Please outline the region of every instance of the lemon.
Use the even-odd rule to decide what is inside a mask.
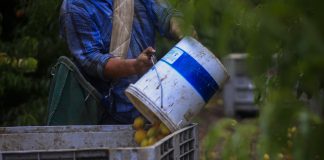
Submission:
[[[138,117],[134,120],[133,127],[137,130],[143,128],[144,124],[144,119],[142,117]]]
[[[134,139],[136,143],[141,144],[141,142],[145,139],[146,135],[146,131],[142,129],[140,129],[135,132]]]

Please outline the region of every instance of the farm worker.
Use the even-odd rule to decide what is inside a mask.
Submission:
[[[169,3],[165,1],[146,0],[64,0],[61,7],[60,20],[60,29],[62,37],[65,39],[78,67],[89,82],[103,95],[102,104],[106,110],[103,119],[103,124],[131,124],[136,117],[140,116],[140,114],[127,98],[124,92],[130,83],[135,83],[152,65],[151,56],[156,52],[154,48],[156,31],[163,36],[172,39],[179,40],[183,36],[180,28],[181,22],[179,21],[181,14],[176,10],[171,8]],[[118,3],[126,1],[134,5],[128,10],[132,12],[133,16],[126,16],[126,19],[131,17],[131,31],[127,30],[118,33],[116,37],[120,36],[125,37],[124,33],[129,31],[129,35],[123,43],[117,44],[117,54],[115,49],[111,50],[111,43],[113,36],[113,25],[121,20],[114,17],[114,3]],[[118,51],[118,48],[126,43],[126,47]],[[116,30],[126,27],[121,24]],[[127,11],[129,11],[124,9],[120,12]]]

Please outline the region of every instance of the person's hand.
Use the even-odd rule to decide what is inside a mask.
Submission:
[[[144,73],[151,68],[153,64],[152,63],[151,59],[152,55],[156,52],[155,51],[152,47],[149,47],[145,49],[136,59],[135,65],[135,69],[137,72],[138,73],[142,74]]]
[[[178,17],[172,17],[170,21],[170,31],[173,37],[174,38],[178,40],[182,39],[185,35],[184,31],[182,30],[185,28],[184,25],[185,24],[183,19],[182,19]],[[191,33],[191,36],[197,39],[198,39],[198,36],[196,31],[192,25],[188,28],[190,35]]]
[[[174,38],[178,40],[182,39],[184,36],[184,32],[183,34],[182,28],[183,20],[181,18],[173,17],[172,17],[170,21],[170,30],[171,34],[173,37]]]

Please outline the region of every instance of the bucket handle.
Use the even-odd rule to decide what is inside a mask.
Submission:
[[[158,87],[162,88],[160,89],[161,93],[160,91],[161,103],[161,108],[163,108],[163,91],[162,82],[156,67],[155,65],[156,63],[156,58],[154,54],[153,56],[152,54],[151,59],[153,66],[152,65],[153,70],[155,70],[156,75],[158,79],[159,83]]]

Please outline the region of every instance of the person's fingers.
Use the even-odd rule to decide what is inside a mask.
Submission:
[[[143,61],[145,64],[146,65],[151,66],[153,64],[151,58],[152,57],[148,55],[144,55],[145,57],[143,60]]]
[[[150,57],[145,54],[141,54],[138,59],[141,64],[145,66],[153,65],[152,64],[151,59],[149,58]]]
[[[153,54],[157,51],[151,47],[149,47],[145,49],[142,53],[142,60],[145,64],[146,65],[152,66],[151,65],[153,64],[151,59]]]
[[[147,47],[142,53],[147,55],[148,57],[149,55],[149,58],[157,51],[151,47]]]

